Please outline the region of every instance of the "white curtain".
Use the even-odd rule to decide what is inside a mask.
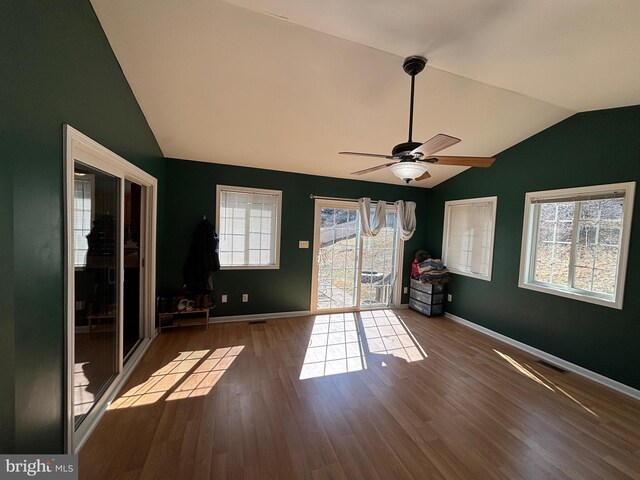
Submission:
[[[376,236],[380,231],[380,230],[386,226],[386,202],[378,200],[372,221],[370,218],[371,212],[371,199],[364,197],[359,199],[358,200],[361,223],[361,233],[365,236]]]
[[[402,240],[406,241],[411,238],[416,228],[416,217],[415,212],[416,206],[415,202],[405,202],[400,200],[395,202],[398,226]]]

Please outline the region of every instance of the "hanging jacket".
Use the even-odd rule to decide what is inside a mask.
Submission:
[[[213,289],[213,272],[220,270],[220,266],[218,254],[218,236],[215,232],[214,227],[208,220],[202,220],[202,222],[197,226],[192,235],[192,241],[183,270],[185,289],[193,294],[211,292]]]

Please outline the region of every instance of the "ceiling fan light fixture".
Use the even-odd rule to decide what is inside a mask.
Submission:
[[[428,170],[427,166],[422,163],[416,162],[410,162],[402,161],[389,166],[390,170],[392,171],[394,175],[408,183],[410,181],[424,174]]]

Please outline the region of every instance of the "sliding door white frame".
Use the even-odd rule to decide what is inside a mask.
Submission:
[[[363,307],[360,306],[361,296],[361,281],[356,282],[356,295],[355,306],[346,308],[318,310],[318,291],[319,287],[318,276],[319,271],[318,258],[320,247],[321,213],[321,208],[339,208],[359,211],[359,207],[357,202],[351,201],[316,199],[314,206],[314,225],[313,250],[312,283],[310,309],[313,314],[321,313],[332,313],[378,309],[383,308],[379,306]],[[402,296],[402,279],[403,265],[404,243],[400,236],[398,227],[396,230],[396,278],[393,290],[393,301],[390,306],[395,307],[400,305]],[[358,245],[359,252],[358,257],[357,275],[360,280],[362,269],[363,237],[360,234]]]
[[[155,334],[156,223],[157,207],[157,179],[112,152],[70,126],[65,124],[63,133],[64,157],[65,220],[66,230],[65,255],[65,289],[66,341],[65,345],[66,365],[66,418],[65,449],[66,453],[76,453],[86,440],[123,384],[143,355]],[[74,188],[74,167],[76,162],[95,168],[118,178],[120,186],[120,210],[119,215],[120,229],[118,279],[119,310],[118,371],[115,378],[76,430],[74,420],[75,310],[75,284],[73,220]],[[141,280],[143,280],[140,300],[143,317],[142,339],[135,351],[128,357],[126,365],[123,364],[123,339],[122,335],[124,264],[124,229],[122,224],[124,217],[124,179],[137,183],[143,187],[141,221],[143,228],[141,242]]]
[[[318,312],[318,305],[319,283],[318,279],[319,271],[318,258],[320,250],[321,212],[321,208],[338,208],[348,210],[354,210],[358,213],[356,218],[359,220],[358,202],[316,199],[314,207],[314,224],[313,257],[312,280],[311,303],[311,311],[314,313]],[[329,312],[352,311],[358,308],[360,292],[360,286],[356,281],[355,290],[355,305],[352,307],[348,307],[337,309],[323,309],[322,312]],[[358,262],[356,275],[361,269],[361,255],[358,253]],[[357,250],[361,250],[360,243]]]

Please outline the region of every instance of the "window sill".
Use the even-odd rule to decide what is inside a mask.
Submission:
[[[274,265],[260,266],[257,265],[235,266],[221,266],[220,269],[221,271],[234,270],[276,270],[280,268],[279,264]]]
[[[557,289],[538,284],[519,282],[518,287],[539,292],[553,295],[588,303],[594,304],[611,308],[622,310],[622,299],[616,300],[609,300],[564,290]]]
[[[450,272],[457,275],[460,275],[491,282],[491,274],[487,275],[485,275],[474,273],[462,271],[454,269],[447,267]]]

